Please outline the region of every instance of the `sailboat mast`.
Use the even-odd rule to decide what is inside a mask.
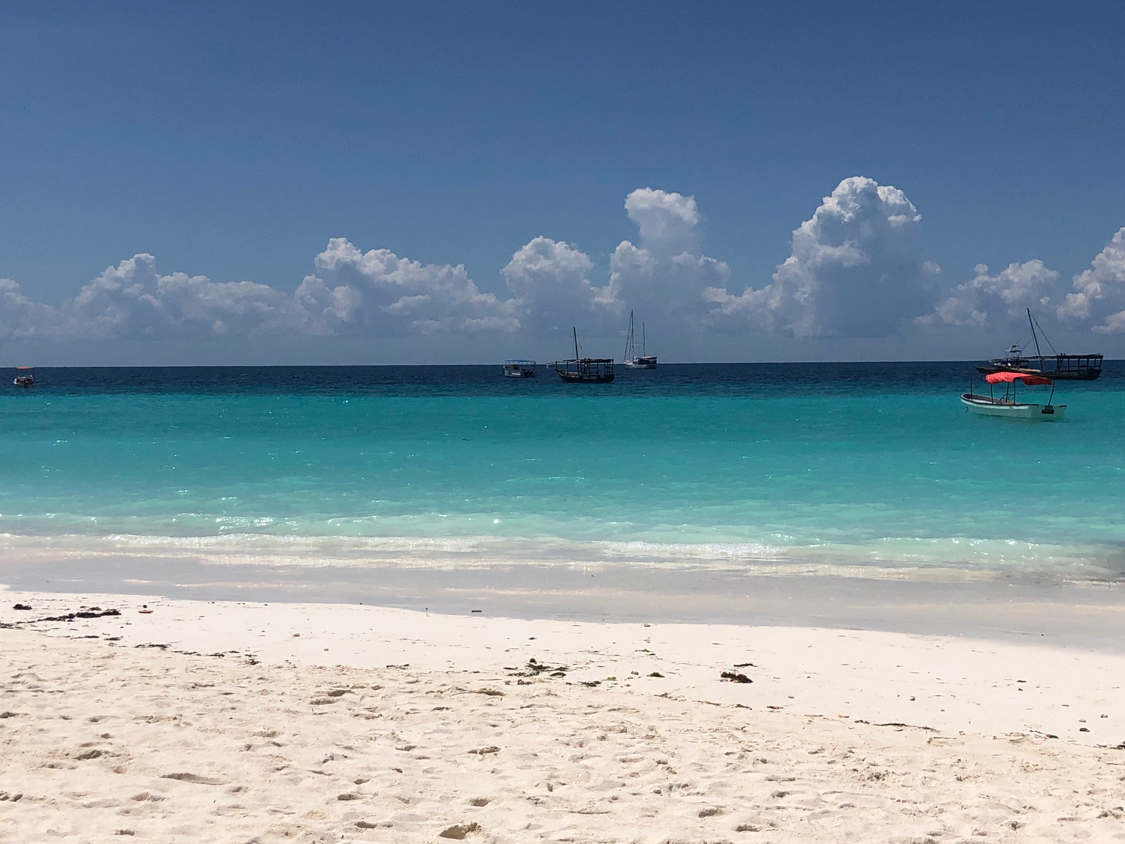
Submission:
[[[1032,333],[1034,344],[1035,344],[1037,357],[1042,357],[1039,346],[1033,318],[1030,313],[1030,308],[1027,308],[1027,312]]]
[[[646,346],[645,329],[645,325],[642,321],[642,356],[647,356]]]
[[[633,344],[633,310],[630,313],[630,322],[628,334],[627,336],[625,350],[623,356],[623,360],[627,362],[631,359],[630,352],[630,348]]]
[[[576,327],[571,327],[574,335],[575,359],[576,363],[579,359],[578,344],[576,332]]]

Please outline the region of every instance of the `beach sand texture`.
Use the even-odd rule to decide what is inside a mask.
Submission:
[[[367,607],[151,601],[154,613],[141,615],[136,597],[5,594],[0,646],[0,841],[414,842],[459,839],[485,841],[1125,841],[1125,708],[1120,706],[1121,655],[852,631],[688,625],[623,625],[453,617]],[[94,604],[122,615],[28,623]],[[719,670],[746,674],[751,684],[722,681]],[[891,719],[915,704],[915,718]],[[963,672],[947,671],[974,652]],[[966,713],[989,708],[971,725]],[[797,675],[822,668],[815,680]],[[32,611],[11,610],[22,599]]]

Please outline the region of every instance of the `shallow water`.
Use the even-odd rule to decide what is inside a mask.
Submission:
[[[535,379],[502,379],[497,367],[42,369],[34,390],[3,389],[0,401],[0,547],[6,559],[55,559],[80,553],[143,559],[156,570],[164,559],[245,565],[359,567],[393,564],[434,568],[534,565],[691,568],[771,574],[836,574],[899,579],[987,579],[1035,576],[1067,581],[1118,580],[1125,571],[1125,368],[1112,361],[1096,383],[1059,383],[1054,402],[1068,404],[1066,422],[1038,424],[967,416],[958,400],[973,369],[969,363],[665,365],[654,371],[623,371],[609,385],[567,385],[545,370]]]

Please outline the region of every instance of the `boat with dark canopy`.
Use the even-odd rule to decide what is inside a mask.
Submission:
[[[606,383],[614,381],[614,359],[580,358],[579,349],[575,327],[573,328],[574,338],[575,358],[567,360],[558,360],[553,363],[553,367],[563,381],[569,383]]]
[[[1014,343],[1003,358],[992,359],[985,365],[976,367],[981,374],[1012,372],[1040,375],[1055,380],[1094,380],[1100,376],[1103,362],[1103,354],[1088,354],[1076,355],[1057,353],[1049,339],[1027,309],[1028,318],[1036,354],[1025,356],[1020,345]],[[1054,354],[1046,355],[1041,353],[1038,337],[1040,333]]]

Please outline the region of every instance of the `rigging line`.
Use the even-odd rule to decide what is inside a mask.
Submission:
[[[1056,356],[1059,354],[1055,348],[1054,348],[1045,332],[1038,323],[1032,316],[1031,318],[1035,327],[1039,329],[1039,332],[1043,334],[1044,339],[1049,347]],[[1029,318],[1030,316],[1030,310],[1029,312]],[[1037,351],[1038,353],[1038,346]]]

